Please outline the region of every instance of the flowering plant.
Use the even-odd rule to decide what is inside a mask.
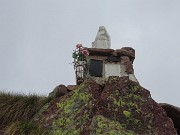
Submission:
[[[88,50],[81,45],[83,44],[78,44],[77,43],[76,48],[77,49],[73,50],[72,56],[74,59],[74,63],[73,61],[74,67],[74,68],[76,76],[76,81],[78,82],[75,82],[79,85],[83,80],[83,78],[84,78],[87,71],[87,60],[86,58],[89,54]]]
[[[83,47],[82,44],[78,44],[77,43],[76,48],[73,53],[72,57],[73,57],[75,61],[73,62],[86,61],[86,56],[90,54],[89,53],[88,50]]]

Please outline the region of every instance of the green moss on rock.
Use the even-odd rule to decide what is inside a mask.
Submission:
[[[125,77],[110,77],[108,81],[105,84],[105,86],[101,86],[92,80],[87,80],[78,87],[75,91],[68,94],[61,98],[56,103],[56,115],[53,115],[53,124],[51,134],[56,135],[133,135],[146,134],[150,135],[157,134],[175,134],[172,124],[164,113],[162,109],[152,99],[149,92],[143,88],[137,83],[131,81]],[[169,127],[163,126],[169,124]]]
[[[115,121],[112,120],[102,116],[103,115],[99,115],[95,116],[92,120],[91,124],[89,128],[90,128],[90,135],[136,135],[133,131],[129,130],[126,130],[119,122]]]
[[[74,93],[69,97],[63,100],[61,100],[58,104],[57,102],[57,107],[60,111],[59,110],[59,115],[64,117],[59,118],[56,120],[54,120],[54,122],[53,126],[54,130],[53,134],[58,135],[69,134],[77,135],[75,134],[80,134],[80,129],[84,128],[83,127],[83,126],[89,117],[89,113],[87,108],[89,99],[90,99],[90,94],[84,90],[87,88],[85,84],[81,84],[78,89],[74,91]]]
[[[124,110],[123,113],[127,118],[130,118],[131,116],[131,112]]]

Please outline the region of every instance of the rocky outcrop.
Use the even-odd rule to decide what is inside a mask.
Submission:
[[[150,97],[150,92],[142,87],[137,83],[132,81],[127,77],[109,77],[108,81],[105,82],[105,85],[99,85],[94,81],[90,79],[84,81],[76,90],[72,91],[65,95],[50,102],[46,107],[46,109],[41,110],[41,115],[36,116],[35,120],[40,123],[40,124],[45,130],[49,130],[51,134],[55,134],[59,135],[64,134],[82,135],[103,134],[125,134],[133,135],[137,134],[144,135],[146,134],[151,135],[175,135],[177,134],[172,122],[172,121],[167,115],[163,108]]]
[[[168,117],[171,118],[174,124],[174,126],[176,129],[179,135],[180,133],[180,108],[174,106],[169,104],[163,103],[158,104],[166,111]]]
[[[48,98],[52,99],[56,99],[55,98],[63,96],[68,93],[67,87],[66,86],[61,84],[61,85],[56,86],[52,92],[50,94],[49,92]]]
[[[132,60],[136,59],[135,58],[135,50],[132,48],[128,47],[124,48],[126,47],[119,49],[115,50],[114,54],[118,56],[126,56],[130,58]]]

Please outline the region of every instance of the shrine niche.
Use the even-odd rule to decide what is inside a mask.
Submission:
[[[94,42],[92,42],[92,48],[83,47],[81,43],[76,46],[76,49],[73,54],[74,62],[74,67],[76,75],[76,81],[77,85],[81,84],[85,79],[89,77],[99,81],[104,80],[111,76],[118,76],[123,77],[121,76],[126,76],[133,81],[134,81],[138,82],[134,74],[133,63],[133,62],[135,58],[135,51],[133,48],[129,47],[124,47],[120,49],[116,49],[116,50],[110,48],[111,46],[110,37],[107,32],[104,26],[100,26],[96,37]]]

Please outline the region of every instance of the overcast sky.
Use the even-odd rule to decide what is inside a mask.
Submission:
[[[75,77],[72,62],[73,60],[71,56],[76,44],[81,43],[85,46],[90,47],[96,36],[99,26],[105,26],[111,38],[111,47],[115,49],[128,46],[133,47],[136,51],[136,57],[134,64],[135,74],[141,85],[150,91],[153,98],[158,102],[164,102],[179,106],[180,92],[180,31],[180,0],[0,0],[0,90],[24,93],[34,93],[46,95],[53,90],[54,87],[60,84],[75,84]]]

